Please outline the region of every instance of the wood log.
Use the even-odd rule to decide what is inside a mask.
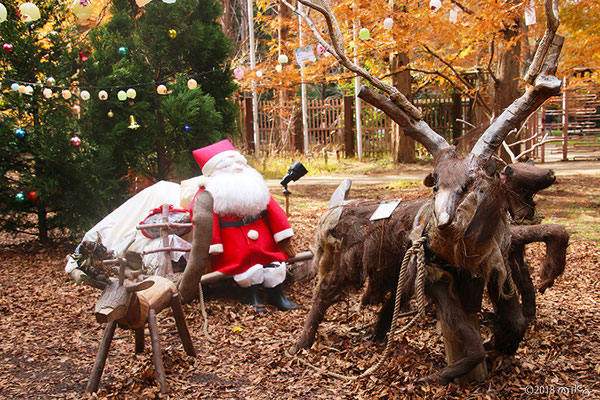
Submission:
[[[135,329],[135,354],[139,354],[143,353],[145,345],[145,332],[144,327],[142,327],[138,329]]]
[[[136,293],[140,296],[148,303],[150,309],[154,310],[156,314],[160,313],[165,308],[170,306],[173,295],[177,293],[176,285],[169,279],[159,276],[153,276],[145,280],[155,282],[150,288]]]
[[[153,360],[157,379],[160,385],[160,389],[161,393],[167,393],[166,379],[162,357],[161,353],[160,340],[158,334],[158,330],[156,320],[156,313],[152,308],[149,312],[148,321],[148,325],[150,333],[153,356]]]
[[[116,327],[116,321],[111,321],[106,325],[93,368],[92,367],[92,372],[86,388],[86,392],[91,393],[96,392],[98,388],[108,354],[109,349],[113,338]]]
[[[127,309],[126,315],[122,318],[118,320],[119,324],[130,329],[136,330],[145,326],[148,316],[149,309],[150,309],[148,301],[141,295],[138,293],[134,293],[130,302]]]
[[[179,296],[177,293],[172,296],[171,305],[173,313],[175,319],[178,332],[184,348],[187,354],[193,357],[196,357],[196,352],[193,345],[191,338],[185,319]]]

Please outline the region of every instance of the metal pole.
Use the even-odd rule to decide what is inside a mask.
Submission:
[[[304,77],[304,65],[301,65],[301,90],[302,112],[303,138],[304,153],[308,155],[309,149],[308,125],[307,116],[307,100],[306,85]],[[299,46],[302,47],[303,45],[302,30],[302,21],[300,15],[298,16],[299,28]],[[302,11],[303,5],[299,3],[299,10]]]
[[[363,160],[362,159],[362,133],[361,110],[361,99],[357,96],[360,90],[361,84],[361,78],[357,75],[354,80],[355,92],[355,111],[356,129],[357,149],[357,153],[359,161]],[[353,40],[355,45],[354,48],[354,63],[358,66],[357,47],[357,29],[356,24],[357,23],[353,22]]]
[[[256,81],[253,79],[251,83],[252,89],[253,131],[254,147],[255,155],[259,157],[259,143],[260,137],[258,127],[258,103]],[[254,39],[253,16],[253,7],[252,0],[247,0],[248,10],[249,38],[250,67],[253,73],[255,72],[255,46]]]

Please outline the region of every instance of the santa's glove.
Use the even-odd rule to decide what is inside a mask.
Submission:
[[[282,251],[287,254],[290,258],[295,256],[297,253],[291,237],[290,238],[284,239],[277,243]]]

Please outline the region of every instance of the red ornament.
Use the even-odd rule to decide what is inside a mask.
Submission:
[[[13,54],[14,50],[13,49],[13,45],[10,43],[4,43],[3,46],[3,50],[9,54]]]
[[[73,136],[75,137],[70,138],[71,143],[74,147],[78,147],[81,146],[82,142],[80,138],[77,136]]]
[[[79,54],[79,58],[80,62],[84,62],[88,60],[88,58],[83,51],[80,51]]]
[[[28,199],[32,202],[37,202],[39,200],[39,196],[37,195],[35,191],[32,191],[28,193]]]

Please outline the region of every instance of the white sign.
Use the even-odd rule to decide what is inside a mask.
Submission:
[[[389,218],[393,212],[403,199],[399,199],[395,200],[386,202],[382,202],[375,211],[370,218],[371,222],[372,221]]]
[[[312,46],[308,45],[297,49],[296,52],[296,60],[299,65],[302,66],[307,62],[312,62],[316,61],[316,58],[313,51]]]

